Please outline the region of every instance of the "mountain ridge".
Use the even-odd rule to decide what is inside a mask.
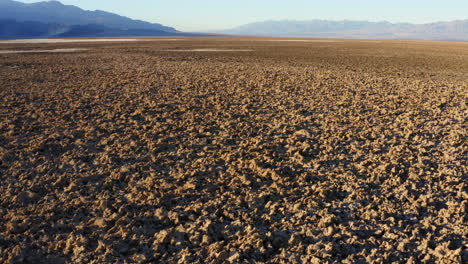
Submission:
[[[24,3],[12,0],[0,0],[0,19],[5,20],[15,20],[19,22],[33,21],[43,23],[54,23],[70,25],[86,25],[91,24],[102,25],[111,28],[122,29],[126,30],[131,29],[139,29],[156,30],[168,32],[178,32],[175,28],[166,26],[156,23],[152,23],[140,20],[135,20],[124,16],[101,10],[97,10],[91,11],[82,9],[72,5],[65,5],[58,1],[46,1],[34,3]]]
[[[393,23],[386,21],[372,22],[368,21],[348,20],[323,20],[315,19],[313,20],[270,20],[246,24],[228,30],[214,31],[218,33],[252,36],[287,37],[298,37],[349,38],[410,39],[433,40],[455,40],[468,41],[468,20],[460,20],[436,22],[423,24],[401,23]]]
[[[167,37],[172,36],[176,37],[191,36],[212,36],[208,34],[198,33],[170,32],[148,29],[123,29],[111,28],[101,25],[94,24],[80,25],[68,25],[53,23],[44,23],[33,21],[28,21],[20,22],[13,20],[0,20],[0,39],[18,39],[41,38],[75,38],[79,37],[83,38],[102,37]]]
[[[58,1],[46,1],[28,4],[12,0],[0,0],[0,39],[33,38],[51,38],[74,37],[144,37],[189,36],[205,36],[214,34],[192,33],[180,32],[174,28],[155,23],[146,22],[141,20],[136,20],[116,14],[101,10],[88,11],[72,5],[65,5]]]

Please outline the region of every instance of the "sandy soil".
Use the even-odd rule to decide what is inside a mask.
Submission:
[[[468,46],[462,43],[394,41],[377,44],[341,40],[335,43],[253,41],[249,39],[195,38],[175,43],[156,41],[117,43],[84,43],[77,46],[91,50],[83,53],[48,54],[4,54],[0,59],[0,263],[467,263],[467,144]],[[250,49],[254,52],[170,52],[166,49]],[[40,44],[37,49],[71,48],[64,44]],[[8,44],[3,49],[21,49],[22,45]]]

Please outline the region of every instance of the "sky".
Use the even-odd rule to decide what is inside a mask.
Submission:
[[[74,5],[87,10],[102,10],[115,13],[132,18],[170,26],[182,31],[199,31],[228,29],[248,23],[269,20],[309,20],[313,19],[382,21],[397,22],[424,23],[462,19],[468,19],[468,0],[320,0],[130,0],[60,0],[63,4]],[[36,0],[20,0],[25,3],[40,2]]]

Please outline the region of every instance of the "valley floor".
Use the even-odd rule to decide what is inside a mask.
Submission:
[[[418,263],[467,263],[467,146],[468,43],[442,42],[338,40],[291,41],[251,38],[184,38],[165,41],[154,40],[118,42],[1,43],[0,50],[28,50],[23,54],[0,54],[0,262],[5,263]],[[34,53],[38,50],[81,49],[64,53]]]

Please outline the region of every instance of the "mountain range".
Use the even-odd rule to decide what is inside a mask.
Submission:
[[[0,39],[17,38],[87,37],[117,37],[160,36],[200,36],[213,34],[198,34],[181,32],[172,27],[133,19],[101,10],[89,11],[70,5],[65,5],[57,1],[47,1],[28,4],[12,0],[0,0]],[[271,20],[243,25],[232,29],[211,32],[217,34],[224,34],[250,36],[290,37],[341,38],[394,39],[447,40],[460,41],[468,41],[468,20],[422,24],[358,21],[342,20],[344,21],[316,20],[301,21],[287,20],[275,21]]]
[[[0,38],[41,38],[64,37],[109,37],[138,36],[169,36],[196,35],[194,34],[179,32],[174,28],[155,23],[151,23],[126,17],[111,13],[99,10],[93,11],[89,11],[70,5],[65,5],[57,1],[47,1],[28,4],[11,0],[0,0]]]
[[[252,23],[237,27],[229,30],[217,31],[219,33],[238,35],[253,36],[288,37],[304,37],[327,38],[352,38],[383,39],[407,39],[468,41],[468,20],[460,20],[448,22],[440,22],[424,24],[397,23],[383,22],[355,21],[345,20],[341,21],[319,20],[298,21],[290,20],[283,20],[281,21],[268,21]]]

